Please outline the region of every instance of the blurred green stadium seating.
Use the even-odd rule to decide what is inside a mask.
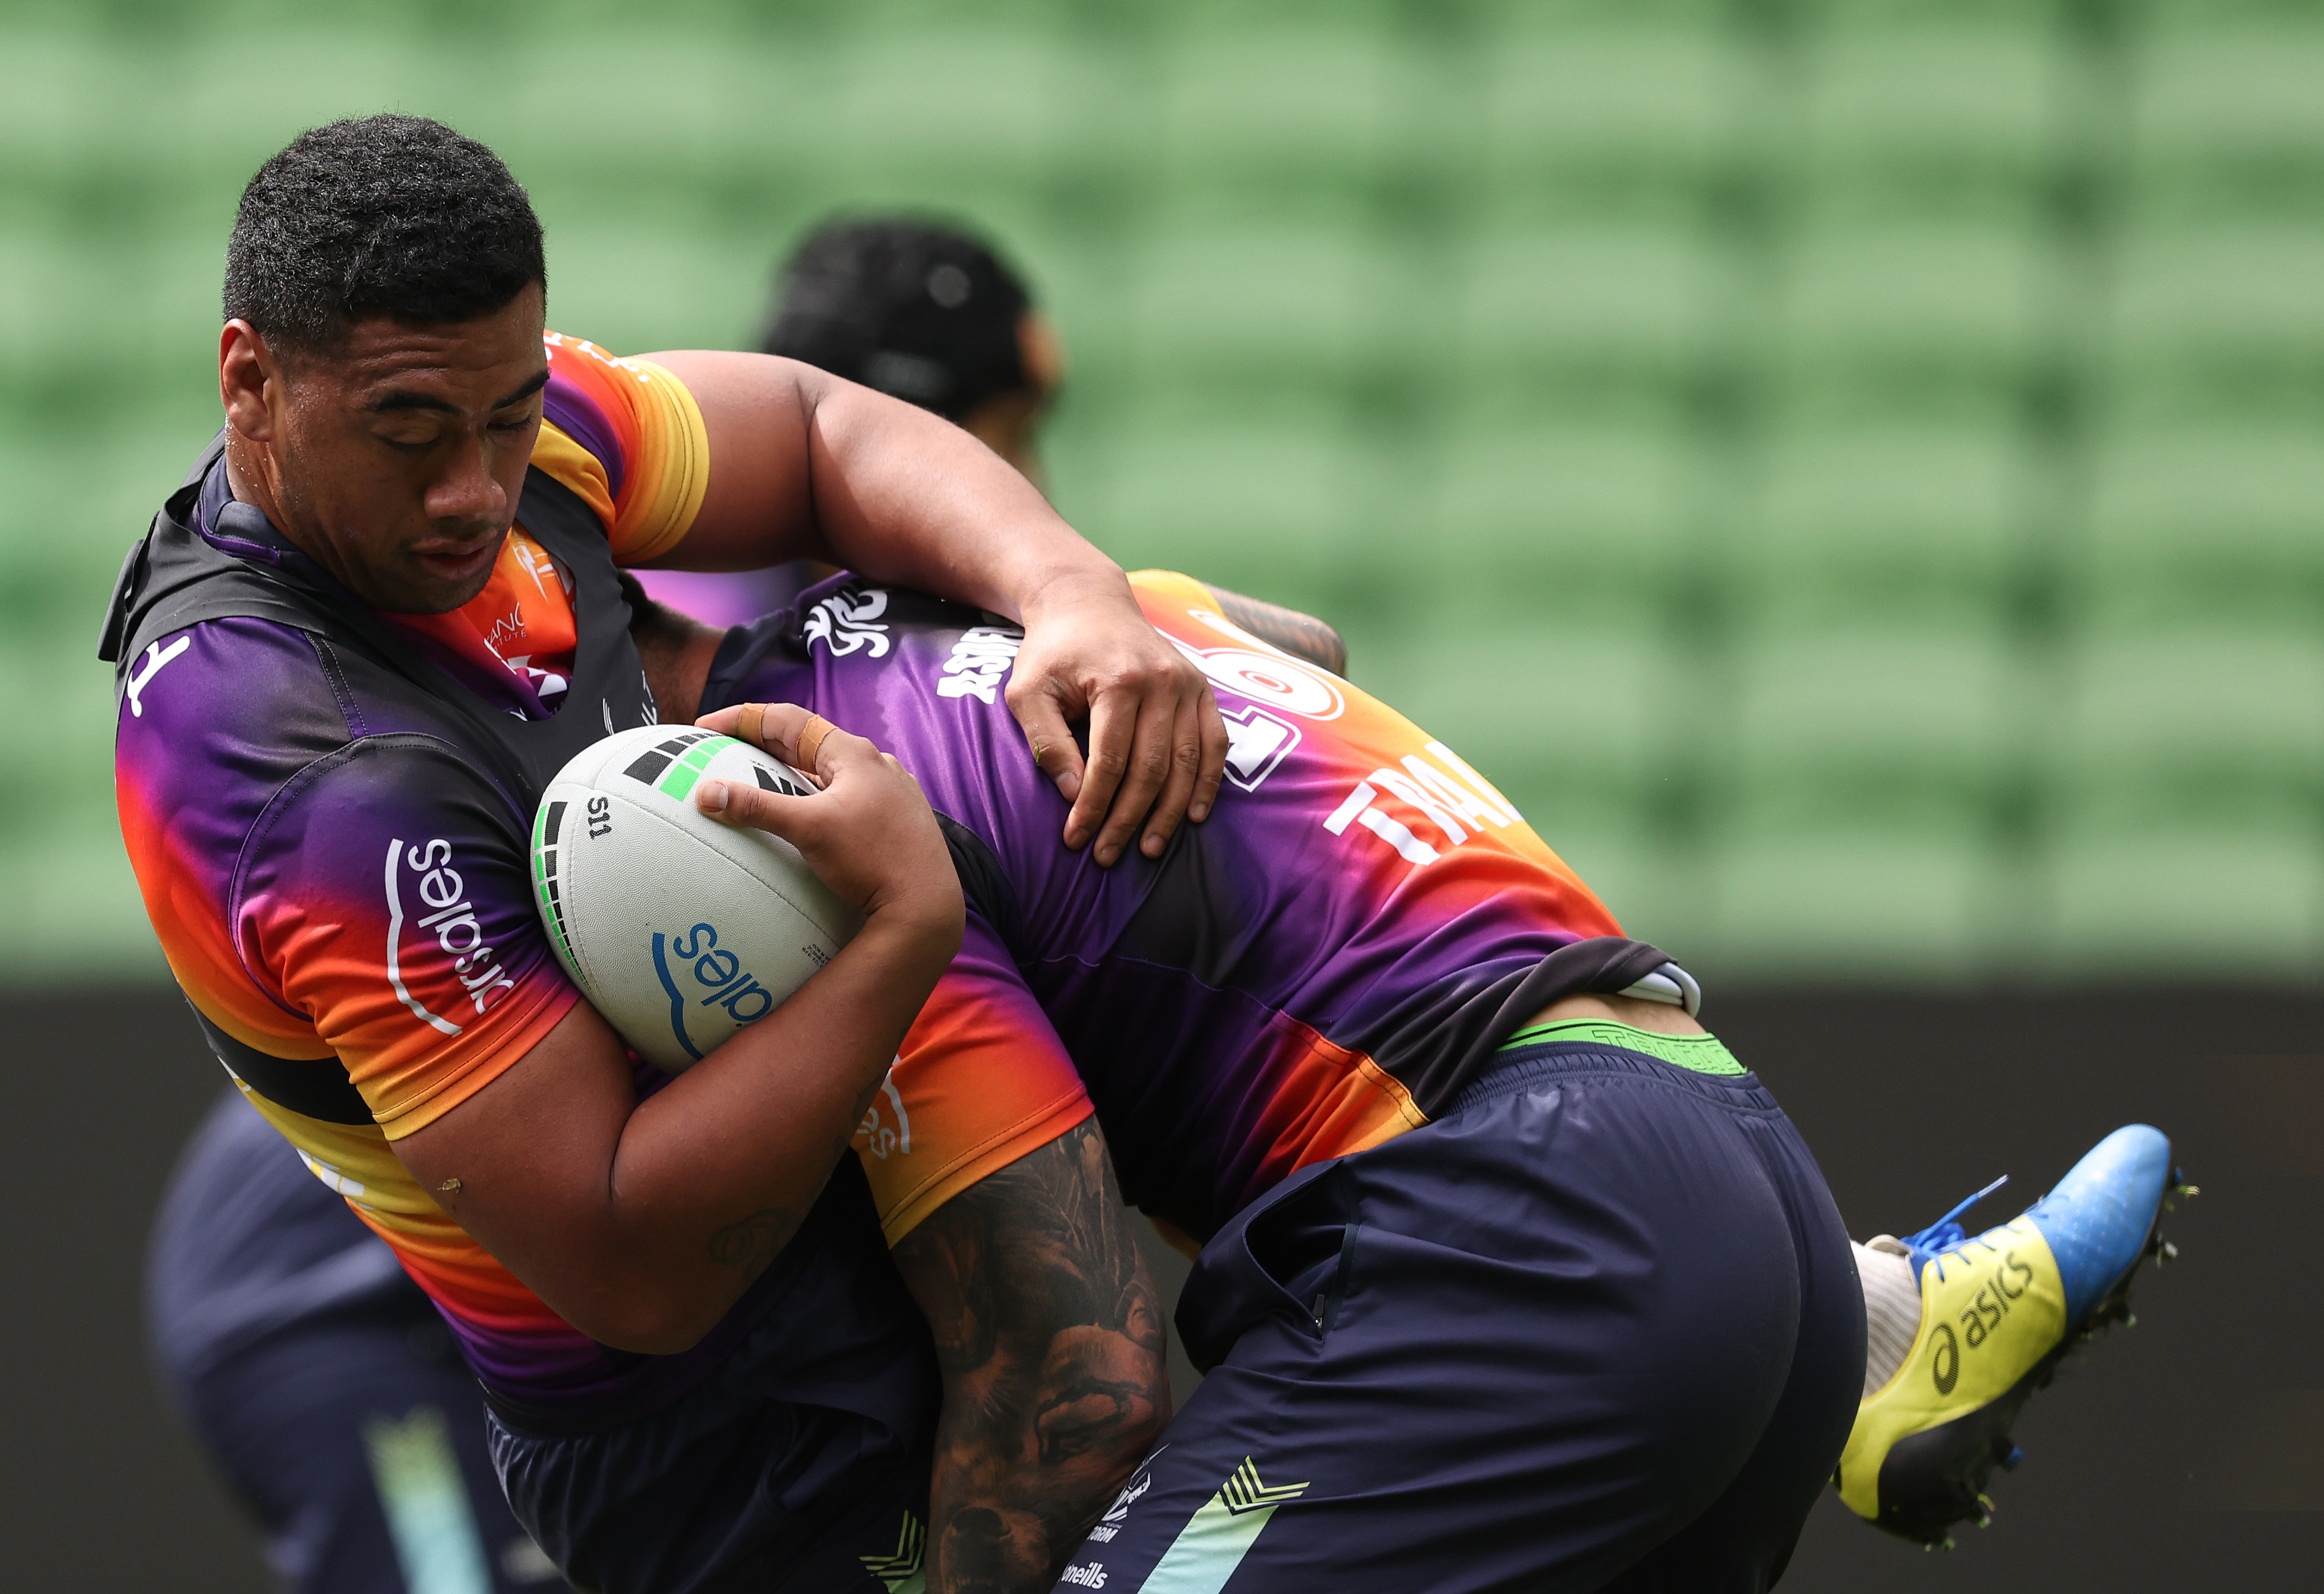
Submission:
[[[2187,0],[1177,0],[455,5],[15,0],[0,19],[0,462],[10,488],[0,535],[9,760],[0,769],[0,981],[159,977],[111,818],[107,677],[92,657],[96,621],[121,552],[216,422],[210,362],[221,248],[240,182],[300,125],[384,107],[438,115],[496,145],[532,189],[550,230],[552,323],[624,351],[747,339],[778,251],[831,209],[914,205],[975,217],[1019,255],[1065,329],[1074,379],[1053,436],[1060,507],[1127,565],[1168,564],[1326,613],[1350,635],[1354,671],[1484,766],[1632,926],[1711,972],[1758,980],[2314,979],[2324,956],[2324,32],[2317,5]]]

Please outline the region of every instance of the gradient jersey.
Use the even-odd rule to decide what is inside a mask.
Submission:
[[[422,723],[393,723],[351,690],[328,645],[290,624],[240,617],[208,621],[157,640],[129,664],[117,712],[116,791],[126,846],[169,964],[202,1018],[233,1046],[346,1073],[374,1121],[349,1124],[305,1116],[245,1089],[254,1105],[380,1236],[447,1316],[477,1372],[502,1390],[556,1397],[618,1383],[623,1363],[567,1326],[463,1232],[411,1179],[389,1147],[475,1093],[540,1040],[578,998],[550,954],[530,898],[521,816],[511,826],[508,798]],[[551,335],[547,418],[532,463],[593,510],[616,561],[653,557],[682,539],[698,508],[707,472],[707,438],[694,401],[670,373]],[[425,621],[392,616],[500,710],[543,720],[560,704],[576,635],[570,586],[539,543],[513,530],[486,592],[464,610]],[[240,557],[284,562],[300,557],[226,490],[222,467],[206,482],[195,528],[212,546]]]
[[[1132,578],[1146,615],[1208,675],[1233,739],[1225,783],[1207,824],[1182,826],[1161,861],[1129,854],[1110,871],[1060,844],[1065,804],[1038,770],[1001,693],[1022,633],[992,617],[843,577],[803,594],[800,611],[732,632],[714,668],[705,707],[742,701],[796,701],[882,746],[915,773],[933,806],[976,838],[954,848],[972,908],[963,953],[915,1026],[857,1140],[892,1240],[965,1185],[1054,1137],[1095,1103],[1130,1200],[1200,1238],[1297,1167],[1379,1144],[1443,1110],[1467,1080],[1442,1037],[1562,945],[1619,932],[1611,916],[1494,788],[1450,749],[1361,691],[1238,630],[1194,580],[1152,571]]]

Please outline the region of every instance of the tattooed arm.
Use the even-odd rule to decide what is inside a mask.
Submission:
[[[1346,675],[1347,650],[1343,640],[1333,626],[1311,615],[1238,594],[1213,584],[1204,584],[1228,621],[1276,647],[1342,677]]]
[[[1170,1400],[1159,1298],[1129,1228],[1102,1138],[1093,1119],[973,1185],[920,1223],[895,1248],[896,1260],[933,1327],[945,1387],[931,1500],[931,1594],[1002,1594],[1047,1589],[1169,1417]]]

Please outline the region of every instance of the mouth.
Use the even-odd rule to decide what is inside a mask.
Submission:
[[[433,539],[412,548],[412,555],[422,569],[433,579],[454,584],[465,583],[489,570],[496,557],[503,541],[502,532],[493,531],[474,539]]]

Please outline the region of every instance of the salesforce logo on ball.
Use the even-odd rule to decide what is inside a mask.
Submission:
[[[709,923],[697,923],[682,934],[667,936],[659,931],[651,935],[651,949],[658,977],[669,1000],[669,1021],[676,1040],[697,1062],[705,1054],[687,1032],[688,1008],[720,1006],[738,1028],[765,1016],[776,1004],[776,999],[747,971],[734,952],[718,947],[718,930]]]

